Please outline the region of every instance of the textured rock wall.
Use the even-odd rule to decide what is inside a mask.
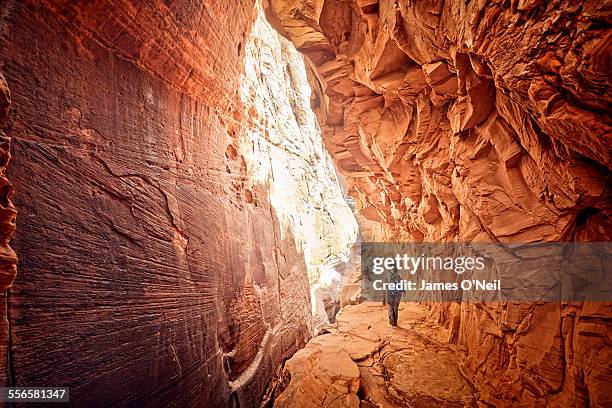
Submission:
[[[17,256],[10,246],[10,241],[15,231],[16,219],[17,212],[12,202],[13,188],[6,176],[7,170],[11,157],[11,138],[4,132],[8,125],[11,100],[10,91],[2,72],[0,72],[0,294],[0,367],[7,367],[9,328],[7,305],[7,291],[11,286],[16,275]],[[7,383],[7,370],[1,370],[0,375],[0,382]]]
[[[10,1],[0,4],[0,61],[12,94],[13,114],[6,133],[13,139],[13,158],[9,171],[20,216],[13,246],[19,256],[19,273],[8,297],[10,336],[9,364],[0,359],[1,371],[8,374],[8,383],[20,386],[69,385],[71,401],[75,406],[256,406],[277,368],[312,335],[312,323],[308,267],[326,251],[340,258],[351,228],[337,241],[320,239],[305,247],[310,222],[329,229],[340,228],[335,221],[342,212],[341,194],[320,145],[305,153],[299,149],[313,143],[318,135],[305,124],[269,123],[277,110],[287,113],[304,111],[287,107],[287,98],[266,113],[257,112],[257,103],[242,92],[254,86],[255,77],[283,71],[278,67],[250,67],[254,71],[244,74],[245,52],[256,11],[253,1],[217,2],[172,1],[168,2],[94,1]],[[328,177],[313,203],[302,203],[289,222],[287,216],[306,192],[285,203],[280,180],[294,168],[299,175],[294,191],[313,178]],[[295,93],[293,101],[301,103],[304,84],[280,78],[278,92]],[[289,126],[269,142],[263,131]],[[272,145],[282,136],[296,151]],[[1,125],[4,129],[4,99],[0,99]],[[311,174],[303,162],[317,163]],[[0,197],[10,197],[10,189],[3,188]]]
[[[610,167],[611,137],[610,102],[610,7],[603,1],[551,1],[337,0],[269,0],[266,7],[267,18],[309,58],[314,92],[312,102],[324,132],[324,142],[347,181],[361,216],[383,226],[368,229],[372,236],[399,241],[609,241],[611,233]],[[431,308],[440,323],[448,326],[449,340],[464,344],[469,352],[463,369],[480,389],[482,399],[493,406],[609,406],[612,375],[609,365],[612,310],[608,304],[525,304],[521,305],[449,304]]]

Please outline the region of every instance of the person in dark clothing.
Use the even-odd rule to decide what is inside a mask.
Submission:
[[[403,290],[387,288],[386,300],[388,307],[389,319],[389,323],[393,326],[397,326],[399,306],[403,294]],[[389,283],[397,283],[401,282],[401,277],[396,269],[390,273]]]

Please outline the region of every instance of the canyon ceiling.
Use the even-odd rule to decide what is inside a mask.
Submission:
[[[87,406],[130,405],[257,406],[280,391],[268,387],[284,361],[304,345],[313,333],[311,289],[325,269],[319,263],[347,261],[355,231],[339,219],[351,217],[326,152],[321,148],[314,116],[305,106],[310,81],[310,100],[327,149],[356,205],[360,231],[366,241],[610,241],[611,96],[610,77],[612,8],[607,1],[475,0],[265,0],[262,6],[268,21],[285,39],[260,26],[260,8],[253,0],[217,1],[107,0],[94,2],[11,0],[0,3],[0,168],[0,252],[3,295],[0,367],[5,383],[17,385],[70,385],[72,398]],[[446,340],[466,350],[461,372],[479,390],[481,400],[491,406],[611,406],[612,305],[571,303],[501,304],[451,303],[431,306],[430,317],[446,329]],[[305,56],[307,72],[302,69],[289,41]],[[325,180],[316,191],[307,190],[314,180]],[[263,62],[249,72],[248,59]],[[303,182],[284,182],[293,175]]]

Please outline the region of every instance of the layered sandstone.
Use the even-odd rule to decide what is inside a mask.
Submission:
[[[11,158],[11,138],[4,132],[9,125],[9,115],[11,102],[10,91],[2,72],[0,72],[0,291],[4,291],[8,289],[12,283],[16,275],[16,266],[17,258],[15,253],[10,246],[10,241],[15,231],[16,218],[17,212],[13,204],[12,199],[14,190],[10,182],[7,178],[7,171]],[[2,319],[5,320],[5,310]]]
[[[512,242],[555,241],[610,241],[610,186],[611,149],[610,90],[610,11],[605,2],[479,1],[348,0],[344,1],[268,0],[266,10],[268,19],[307,56],[311,66],[312,103],[324,132],[325,144],[346,179],[360,215],[382,227],[368,229],[373,236],[392,241],[489,241]],[[432,315],[447,328],[447,340],[467,346],[465,371],[481,391],[482,402],[495,406],[609,406],[612,375],[609,365],[612,310],[608,304],[463,304],[432,306]]]
[[[19,386],[68,385],[74,406],[257,406],[279,366],[309,339],[314,329],[309,286],[319,281],[319,269],[346,260],[357,230],[327,154],[323,150],[313,114],[307,110],[309,94],[301,56],[258,19],[254,1],[214,2],[46,1],[8,1],[0,5],[0,56],[12,99],[13,115],[6,134],[13,139],[13,157],[9,171],[20,219],[13,245],[20,258],[19,272],[7,298],[11,340],[6,340],[7,322],[2,323],[2,372],[8,374],[8,384]],[[11,232],[2,215],[0,231],[4,290],[14,278],[14,256],[5,244]],[[0,211],[14,215],[10,187],[3,178],[8,148],[2,144]],[[0,127],[4,130],[8,94],[3,80],[0,84]],[[317,179],[316,191],[308,190]]]
[[[608,65],[604,64],[609,38],[604,22],[609,15],[601,2],[542,4],[535,2],[510,5],[485,2],[465,4],[451,1],[287,1],[273,0],[267,9],[271,21],[308,57],[313,68],[313,104],[324,129],[326,145],[347,178],[362,216],[385,223],[395,239],[424,241],[496,239],[519,241],[564,239],[572,235],[577,219],[609,211],[607,185],[610,162],[610,137]]]
[[[11,101],[10,92],[2,72],[0,72],[0,295],[0,367],[7,367],[8,355],[9,326],[7,304],[8,290],[12,284],[16,274],[17,257],[10,245],[10,241],[16,229],[16,218],[17,212],[12,200],[13,192],[13,186],[7,178],[7,171],[11,157],[11,138],[4,132],[9,124],[9,116]],[[6,385],[8,373],[5,369],[0,372],[0,381]]]

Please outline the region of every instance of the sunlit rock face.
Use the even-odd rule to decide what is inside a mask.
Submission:
[[[298,55],[258,22],[251,32],[257,12],[253,1],[208,1],[136,2],[114,0],[90,2],[54,1],[10,1],[0,4],[0,64],[13,99],[11,121],[5,122],[5,85],[0,83],[0,126],[13,141],[13,158],[7,175],[15,187],[14,202],[20,213],[13,247],[19,258],[18,274],[8,297],[11,342],[3,341],[1,351],[10,343],[10,368],[2,356],[0,369],[15,386],[56,385],[69,386],[71,402],[80,406],[190,406],[213,407],[260,405],[265,389],[281,364],[311,337],[314,327],[309,284],[319,281],[319,265],[334,265],[334,259],[345,259],[355,234],[354,218],[339,224],[350,213],[335,182],[332,164],[321,148],[313,115],[307,109],[308,93]],[[267,65],[253,66],[256,48]],[[3,277],[3,288],[10,285],[13,276]]]
[[[344,1],[268,0],[266,17],[309,58],[313,94],[312,103],[324,133],[324,142],[346,179],[360,215],[382,227],[366,226],[371,236],[394,241],[609,241],[611,237],[610,212],[611,123],[610,118],[609,7],[602,1],[515,2],[469,1],[348,0]],[[557,305],[453,304],[433,307],[439,322],[449,327],[449,340],[464,344],[468,350],[464,370],[479,388],[482,400],[494,406],[610,406],[609,336],[612,331],[610,305]]]
[[[260,11],[245,47],[245,75],[241,85],[241,98],[249,116],[247,128],[238,142],[247,169],[246,192],[256,205],[258,199],[257,194],[253,194],[253,186],[268,185],[271,205],[275,210],[281,225],[281,239],[289,233],[294,239],[298,250],[303,252],[311,288],[312,307],[315,327],[329,322],[329,317],[333,317],[340,304],[340,292],[352,270],[339,267],[348,261],[352,245],[357,239],[357,224],[339,185],[333,163],[323,147],[320,130],[310,106],[310,90],[303,57],[290,42],[279,35],[266,21],[260,7]]]

